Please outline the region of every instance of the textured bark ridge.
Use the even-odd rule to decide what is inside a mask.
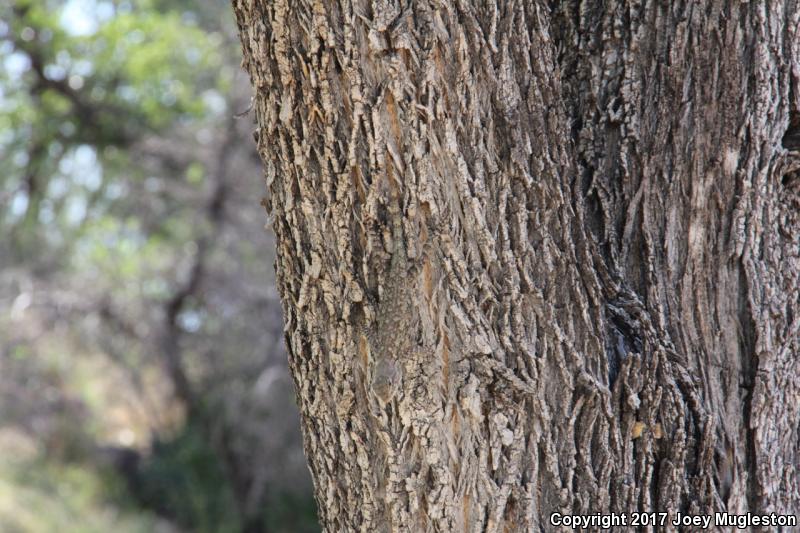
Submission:
[[[797,2],[684,1],[334,1],[234,0],[258,121],[257,140],[271,194],[266,202],[278,240],[277,276],[284,308],[286,336],[322,522],[327,531],[551,531],[550,514],[647,511],[788,513],[800,511],[800,364],[797,335],[800,330],[800,166],[795,134],[800,122],[800,9]]]

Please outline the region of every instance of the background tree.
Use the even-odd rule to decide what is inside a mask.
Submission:
[[[272,236],[264,230],[255,196],[263,194],[247,111],[251,93],[239,64],[235,27],[228,6],[209,1],[16,0],[0,3],[0,233],[0,420],[0,530],[5,531],[79,531],[312,531],[317,529],[284,352],[279,307],[272,280]]]
[[[800,508],[798,297],[798,154],[791,149],[800,107],[800,11],[797,2],[636,2],[440,1],[305,2],[233,0],[245,59],[254,89],[259,147],[271,193],[267,206],[278,239],[277,281],[284,312],[290,363],[300,402],[305,442],[323,526],[329,531],[549,531],[549,514],[646,511],[791,513]]]

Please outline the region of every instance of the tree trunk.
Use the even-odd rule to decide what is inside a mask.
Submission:
[[[635,511],[668,513],[664,531],[679,513],[791,513],[800,510],[800,243],[800,154],[791,151],[800,105],[800,8],[797,0],[761,2],[719,1],[355,1],[234,0],[247,70],[255,89],[256,137],[269,184],[268,208],[278,240],[277,277],[284,310],[286,337],[322,524],[327,531],[553,531],[560,515],[612,513],[631,524]]]

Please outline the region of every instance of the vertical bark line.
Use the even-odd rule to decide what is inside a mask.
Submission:
[[[456,2],[233,0],[247,69],[254,84],[259,146],[271,195],[266,201],[277,237],[276,275],[284,309],[286,339],[322,523],[327,531],[549,531],[551,514],[646,511],[785,511],[798,506],[797,474],[798,442],[797,321],[798,269],[796,195],[791,177],[796,159],[784,147],[791,109],[797,109],[798,3],[676,2]]]
[[[751,212],[742,253],[749,290],[750,308],[755,335],[755,357],[753,388],[750,396],[749,431],[753,460],[748,466],[751,472],[751,504],[772,512],[789,512],[798,509],[800,444],[797,437],[800,426],[800,388],[796,379],[800,366],[797,335],[792,325],[800,303],[800,258],[796,237],[798,229],[796,195],[782,187],[782,178],[797,161],[797,154],[783,150],[781,141],[790,125],[791,112],[797,104],[791,87],[797,87],[800,58],[797,41],[800,12],[796,1],[755,11],[754,16],[765,28],[755,47],[757,61],[756,80],[760,92],[754,100],[758,103],[750,127],[751,137],[762,147],[752,187],[748,193]]]

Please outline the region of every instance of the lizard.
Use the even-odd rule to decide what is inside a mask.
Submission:
[[[402,379],[404,357],[412,353],[416,348],[416,326],[414,322],[413,302],[416,296],[415,269],[410,265],[399,218],[395,218],[393,226],[392,246],[393,250],[382,293],[378,302],[375,322],[368,336],[371,359],[371,378],[369,382],[370,388],[382,405],[388,404],[397,392]]]

